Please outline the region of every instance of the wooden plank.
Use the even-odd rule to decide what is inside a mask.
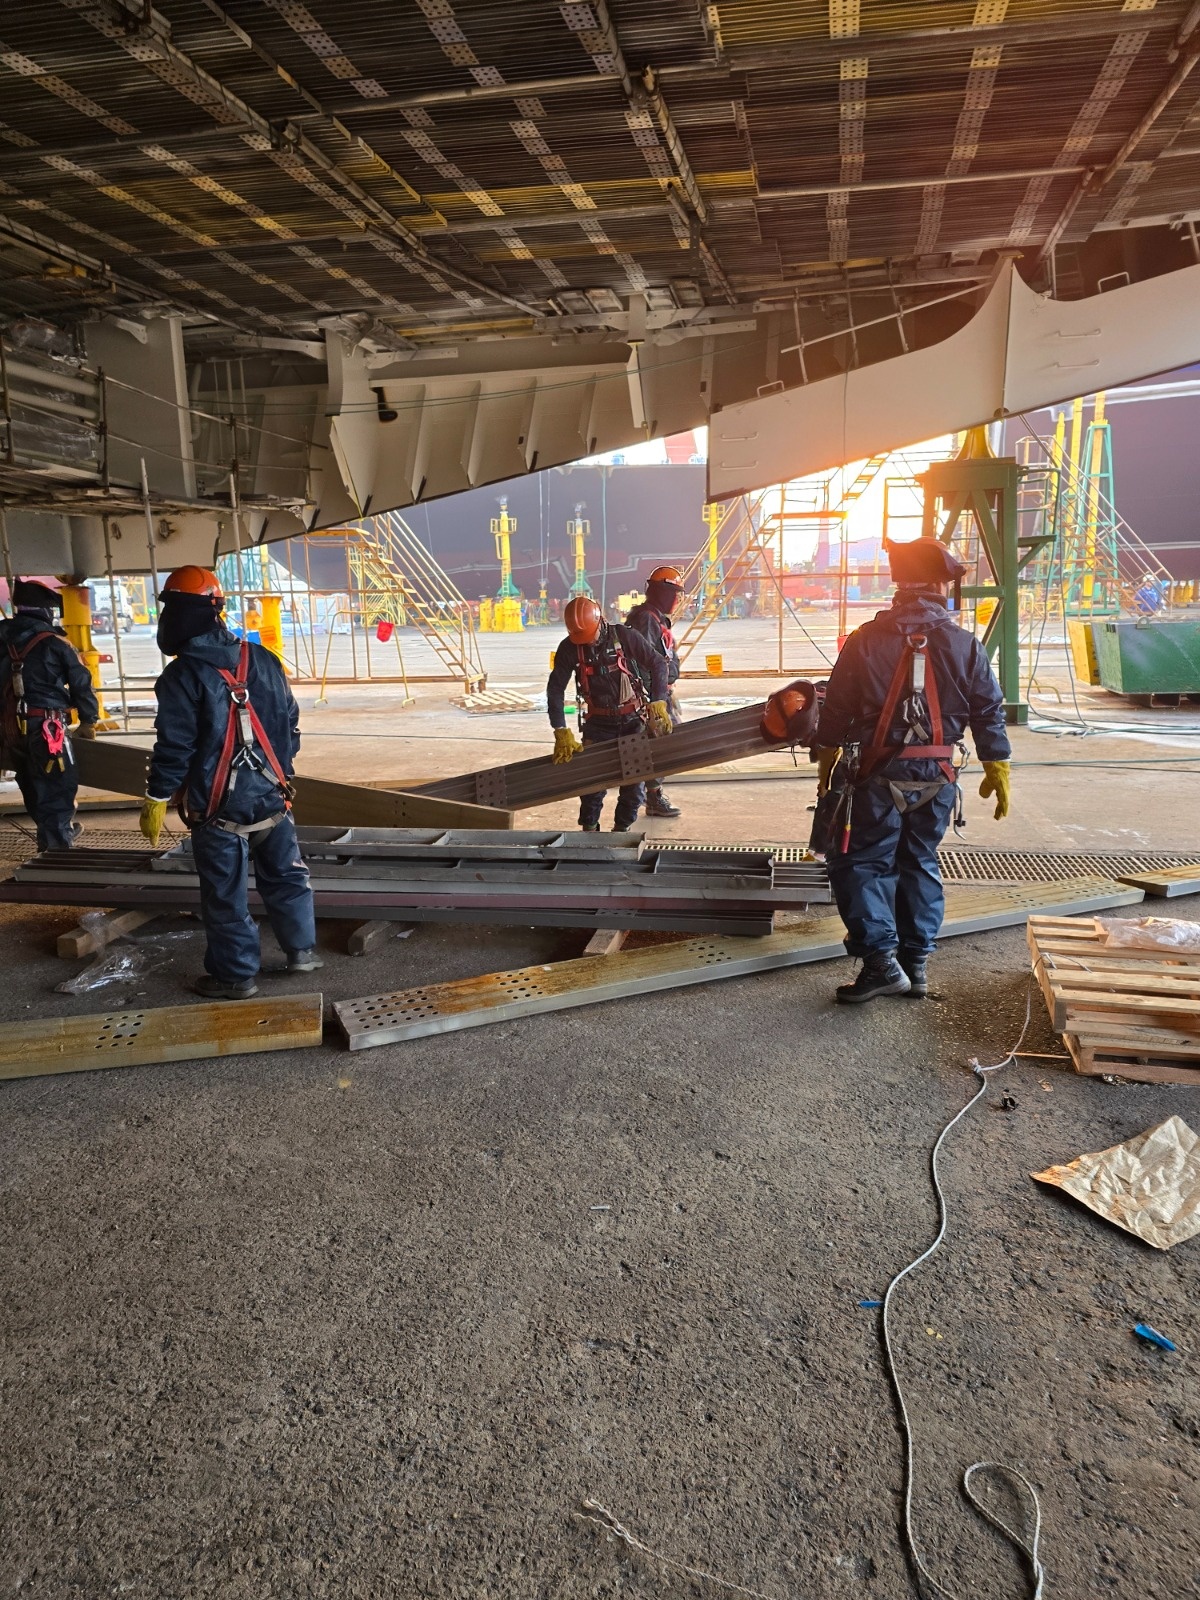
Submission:
[[[352,956],[363,956],[377,948],[403,925],[389,920],[375,920],[362,923],[350,933],[347,942],[347,953]]]
[[[586,957],[602,957],[612,955],[621,949],[625,942],[629,929],[602,928],[595,931],[582,953]]]
[[[1200,862],[1192,865],[1163,869],[1148,873],[1122,874],[1120,880],[1142,889],[1149,896],[1167,898],[1200,893]]]
[[[294,813],[297,824],[405,828],[433,827],[489,829],[510,829],[515,817],[510,810],[421,794],[376,789],[306,777],[297,777]],[[80,783],[92,788],[140,796],[145,793],[150,747],[104,737],[89,741],[74,739],[72,745]]]
[[[827,915],[799,920],[788,929],[754,941],[714,937],[615,953],[601,962],[587,957],[337,1003],[333,1009],[352,1050],[505,1020],[837,957],[844,954],[841,920]],[[1130,902],[1123,897],[1141,893],[1107,879],[1085,877],[1026,886],[950,887],[946,912],[941,938],[1025,923],[1030,911],[1087,911]]]
[[[75,959],[95,954],[112,942],[155,918],[159,914],[152,911],[127,910],[113,912],[91,927],[80,926],[58,935],[56,943],[56,953],[62,959]]]
[[[230,1055],[315,1046],[322,1040],[323,998],[319,993],[278,998],[258,997],[251,1000],[108,1012],[6,1024],[0,1031],[0,1079],[190,1060],[205,1060]]]

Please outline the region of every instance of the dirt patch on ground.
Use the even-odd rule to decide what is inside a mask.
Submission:
[[[335,1049],[0,1084],[3,1317],[0,1595],[67,1597],[518,1597],[522,1600],[687,1595],[695,1586],[607,1538],[576,1515],[584,1496],[597,1497],[649,1544],[779,1599],[912,1594],[898,1536],[901,1451],[870,1298],[931,1238],[936,1219],[925,1171],[932,1138],[974,1090],[966,1059],[1000,1057],[1021,1031],[1028,989],[1022,929],[950,942],[937,960],[933,1002],[884,1001],[849,1015],[829,1003],[836,964],[779,972],[350,1055]],[[1195,1090],[1105,1085],[1042,1060],[1013,1068],[951,1140],[944,1166],[952,1219],[946,1250],[904,1290],[897,1342],[918,1436],[920,1534],[931,1565],[952,1591],[994,1600],[1023,1593],[1019,1561],[962,1503],[961,1470],[984,1456],[1019,1463],[1043,1495],[1049,1596],[1200,1594],[1195,1242],[1160,1255],[1029,1180],[1029,1172],[1124,1138],[1177,1111],[1197,1126]],[[357,962],[334,956],[322,976],[328,996],[360,994],[577,954],[586,935],[425,928]],[[61,912],[5,909],[2,1017],[82,1011],[118,1001],[49,995],[64,968],[48,952]],[[200,947],[184,938],[139,989],[142,1004],[177,1002]],[[1142,1346],[1130,1330],[1142,1319],[1179,1339],[1174,1357]],[[1058,1053],[1036,994],[1029,1048]]]

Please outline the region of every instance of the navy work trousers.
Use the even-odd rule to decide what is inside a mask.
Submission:
[[[49,756],[39,731],[37,745],[31,742],[32,756],[20,754],[13,756],[14,773],[26,810],[36,826],[38,850],[68,850],[73,846],[78,779],[68,740],[62,756],[65,770],[59,771],[56,764],[49,774],[44,768]]]
[[[251,835],[249,839],[201,824],[191,832],[192,848],[200,881],[201,914],[207,936],[206,971],[224,982],[252,981],[260,967],[259,931],[248,910],[248,869],[252,858],[257,888],[274,934],[285,952],[312,949],[316,941],[313,901],[308,872],[300,853],[294,824],[289,814],[272,828]]]
[[[918,786],[938,776],[934,763],[919,763],[920,777],[913,779],[913,762],[905,770],[896,765],[854,789],[849,848],[846,854],[832,852],[826,857],[831,886],[846,932],[845,944],[849,954],[860,958],[876,952],[900,950],[905,956],[924,957],[933,952],[944,911],[944,891],[938,863],[938,848],[954,813],[956,787],[948,783],[927,804],[902,812],[895,806],[887,778],[901,786],[914,781]]]
[[[614,741],[619,738],[640,731],[644,725],[640,716],[633,715],[620,718],[591,718],[586,721],[582,733],[582,742],[585,747],[592,744]],[[644,799],[644,784],[638,783],[620,785],[614,816],[614,830],[621,832],[631,829],[636,822]],[[598,827],[607,790],[580,796],[579,826],[582,830]]]

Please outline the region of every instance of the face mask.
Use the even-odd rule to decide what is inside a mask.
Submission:
[[[176,656],[189,640],[215,630],[220,624],[219,602],[215,603],[210,597],[170,592],[162,598],[157,628],[157,641],[159,649],[166,655]]]

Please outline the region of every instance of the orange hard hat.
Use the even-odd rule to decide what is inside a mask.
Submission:
[[[584,645],[594,643],[599,635],[603,618],[600,606],[591,597],[579,596],[567,603],[563,616],[569,639],[574,643]]]
[[[677,568],[667,565],[663,565],[656,568],[649,576],[647,583],[654,582],[669,584],[676,587],[682,592],[684,585],[682,576]]]
[[[163,587],[163,594],[175,593],[209,597],[215,599],[224,599],[220,582],[215,572],[196,565],[186,565],[171,572]]]
[[[764,739],[774,743],[809,743],[815,730],[816,714],[816,693],[812,684],[804,680],[797,681],[771,694],[766,703],[760,726]]]

